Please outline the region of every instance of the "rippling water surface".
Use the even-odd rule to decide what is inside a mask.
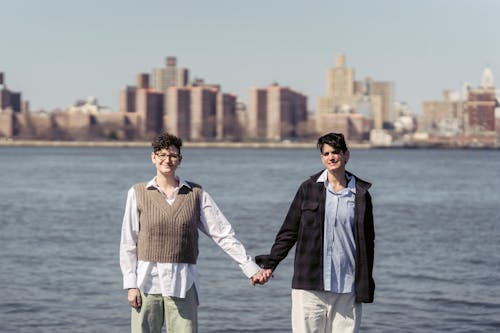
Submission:
[[[500,151],[478,150],[354,150],[347,168],[374,184],[371,191],[374,198],[376,233],[376,260],[374,273],[377,286],[374,303],[363,306],[362,332],[500,332]],[[127,190],[133,183],[150,180],[154,173],[147,148],[28,148],[0,147],[0,286],[0,332],[127,332],[129,324],[129,309],[121,283],[118,255],[121,222]],[[318,152],[312,148],[287,150],[249,149],[185,149],[183,163],[177,174],[203,185],[214,197],[252,256],[268,252],[297,187],[308,176],[321,169]],[[199,310],[200,332],[290,332],[290,292],[293,252],[278,268],[272,281],[263,287],[252,287],[234,262],[203,234],[200,238],[201,305]]]

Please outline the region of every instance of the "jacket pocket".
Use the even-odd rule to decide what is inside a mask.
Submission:
[[[304,201],[302,204],[301,209],[301,224],[306,227],[315,227],[317,223],[316,222],[316,217],[318,213],[319,203],[317,202],[308,201]]]

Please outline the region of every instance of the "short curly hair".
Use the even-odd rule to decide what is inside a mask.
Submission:
[[[167,132],[163,132],[154,138],[151,144],[153,149],[153,152],[156,153],[164,149],[168,149],[170,146],[174,146],[179,150],[179,154],[182,146],[182,140],[176,136],[168,133]]]

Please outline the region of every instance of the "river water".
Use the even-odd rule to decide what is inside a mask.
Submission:
[[[371,191],[374,201],[376,240],[375,278],[377,286],[374,303],[363,305],[362,332],[498,332],[500,326],[500,150],[352,150],[348,170],[373,183]],[[123,290],[118,255],[121,223],[127,190],[132,184],[151,179],[155,171],[149,159],[149,150],[144,148],[114,148],[0,147],[0,325],[0,332],[127,332],[129,325],[129,307]],[[267,253],[297,188],[302,181],[321,168],[318,151],[312,149],[183,149],[184,160],[177,174],[202,185],[215,199],[251,255]],[[263,287],[252,287],[234,262],[203,234],[200,238],[199,268],[201,283],[199,317],[200,332],[290,332],[290,292],[293,252],[280,264],[273,279]]]

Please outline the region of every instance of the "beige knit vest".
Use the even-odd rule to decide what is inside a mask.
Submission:
[[[198,256],[198,224],[200,220],[201,186],[190,182],[191,189],[185,186],[180,187],[173,205],[169,205],[159,191],[155,188],[147,189],[145,183],[134,185],[139,215],[139,231],[137,245],[138,259],[143,261],[168,263],[186,263],[195,264]]]

